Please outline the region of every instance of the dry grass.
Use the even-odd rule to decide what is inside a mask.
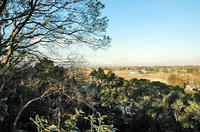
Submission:
[[[131,78],[143,79],[147,79],[153,81],[158,81],[166,83],[167,81],[166,82],[168,75],[169,74],[158,72],[160,73],[148,74],[144,74],[134,75],[130,75],[130,72],[128,71],[114,71],[115,74],[128,80],[133,79]]]
[[[151,73],[145,74],[131,75],[130,72],[135,72],[145,68],[148,69],[159,69],[163,68],[163,66],[162,67],[156,66],[152,67],[147,67],[129,66],[108,66],[104,67],[100,67],[100,68],[103,68],[105,72],[108,72],[110,70],[118,76],[122,77],[128,80],[133,79],[131,78],[146,79],[153,81],[159,81],[164,83],[168,83],[167,80],[169,75],[171,74],[175,74],[179,76],[179,77],[184,79],[186,76],[190,78],[191,83],[195,80],[199,82],[200,82],[200,70],[200,66],[165,66],[164,68],[166,68],[172,70],[168,73],[167,73],[163,71],[159,71]],[[199,71],[197,72],[187,73],[180,70],[184,70],[189,68],[194,68],[199,69]],[[91,67],[88,68],[94,69],[98,69],[99,67],[95,66]],[[87,73],[89,74],[91,71],[92,70],[88,70]]]

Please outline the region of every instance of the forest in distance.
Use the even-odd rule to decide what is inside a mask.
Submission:
[[[200,65],[188,66],[85,66],[85,60],[79,55],[70,52],[73,46],[81,48],[86,52],[92,50],[90,53],[95,61],[104,63],[101,55],[97,56],[93,51],[99,52],[101,50],[111,48],[111,40],[115,40],[116,37],[108,27],[116,24],[109,24],[109,16],[114,12],[104,11],[106,5],[111,3],[103,0],[0,0],[0,132],[196,132],[200,131]],[[147,9],[139,6],[146,6],[146,3],[134,3],[140,8],[130,7],[136,11]],[[111,9],[118,9],[118,6],[126,3],[117,4],[113,3],[116,7]],[[150,37],[141,33],[144,40]],[[137,25],[136,31],[144,29]],[[140,37],[127,31],[129,33],[138,37],[129,37],[136,39]],[[114,17],[111,17],[112,22],[117,22]],[[133,24],[146,24],[140,21]],[[128,1],[127,10],[120,11],[127,11],[131,1]],[[120,37],[123,38],[123,29]],[[124,19],[118,18],[122,23]],[[136,41],[130,41],[138,45]],[[192,48],[192,43],[197,41],[190,41]],[[140,20],[147,22],[143,19],[135,19]],[[124,13],[123,16],[130,15]],[[105,55],[110,54],[105,51]],[[128,11],[133,15],[132,11]]]

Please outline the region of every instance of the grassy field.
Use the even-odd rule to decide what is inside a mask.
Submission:
[[[147,79],[153,81],[158,81],[163,82],[167,83],[166,82],[168,75],[169,74],[160,72],[151,74],[152,73],[144,74],[132,75],[131,76],[130,71],[125,70],[123,71],[114,71],[115,74],[128,80],[134,78],[143,79]]]
[[[128,80],[134,78],[143,79],[147,79],[153,81],[159,81],[168,84],[168,77],[172,74],[174,74],[180,78],[184,80],[187,79],[189,79],[189,83],[191,84],[196,83],[200,84],[200,66],[148,66],[143,67],[135,66],[111,66],[101,67],[93,66],[91,67],[87,67],[88,71],[88,73],[94,69],[102,68],[106,72],[111,71],[116,74],[116,75],[124,78]],[[133,72],[138,74],[131,74],[129,73],[134,73]],[[145,72],[145,73],[142,72],[146,71]]]

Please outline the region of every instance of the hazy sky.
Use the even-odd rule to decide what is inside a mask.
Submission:
[[[83,54],[90,64],[101,65],[200,65],[200,0],[102,0],[106,7],[104,10],[104,14],[111,20],[109,22],[108,33],[112,38],[111,47],[106,50],[102,50],[94,51],[88,48],[84,48],[76,49],[76,52]]]

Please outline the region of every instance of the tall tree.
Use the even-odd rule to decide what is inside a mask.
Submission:
[[[101,10],[105,6],[98,0],[23,0],[9,0],[7,1],[2,1],[0,7],[1,7],[0,22],[0,60],[2,64],[8,64],[8,62],[12,62],[15,60],[22,60],[24,56],[33,55],[42,55],[39,51],[37,47],[41,46],[45,48],[52,48],[58,46],[65,47],[69,45],[76,44],[84,44],[90,47],[94,48],[98,48],[109,45],[110,41],[110,37],[106,35],[106,31],[108,19],[101,15]]]

